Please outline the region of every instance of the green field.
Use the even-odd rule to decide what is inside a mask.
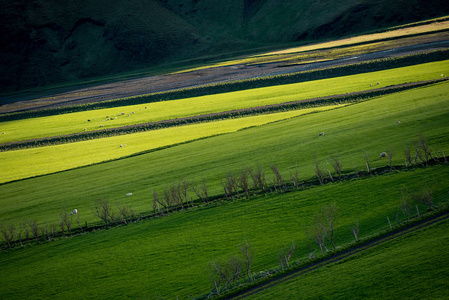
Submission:
[[[53,173],[124,157],[143,152],[171,146],[213,136],[234,132],[250,127],[254,127],[306,114],[315,113],[344,106],[331,106],[326,106],[299,110],[240,118],[168,128],[126,135],[121,135],[98,139],[44,147],[2,152],[0,152],[1,170],[0,183],[41,175]]]
[[[360,229],[359,238],[366,240],[395,226],[403,225],[407,218],[399,208],[403,200],[408,199],[413,219],[417,208],[422,216],[428,207],[412,201],[421,191],[430,190],[435,210],[449,207],[449,80],[440,80],[427,85],[376,96],[365,96],[338,104],[333,102],[263,113],[254,109],[251,115],[231,116],[226,119],[212,118],[191,124],[90,139],[74,142],[27,148],[0,152],[0,235],[0,299],[189,299],[208,296],[212,288],[210,263],[224,260],[239,253],[239,245],[247,240],[255,254],[251,272],[257,276],[279,270],[278,254],[294,241],[297,245],[291,264],[307,261],[309,251],[320,250],[306,236],[306,228],[313,223],[319,210],[334,202],[338,209],[334,240],[338,250],[346,249],[355,240],[350,229],[358,221]],[[166,120],[363,91],[403,84],[445,78],[449,73],[449,60],[426,63],[413,61],[416,57],[425,61],[443,59],[442,51],[428,56],[407,56],[381,61],[376,70],[349,76],[337,75],[357,72],[359,65],[351,66],[351,71],[337,69],[329,78],[316,80],[306,76],[324,78],[326,70],[318,76],[312,72],[287,79],[302,81],[289,84],[266,77],[265,87],[218,93],[222,87],[210,86],[195,91],[183,90],[115,101],[100,104],[117,106],[112,108],[93,109],[90,105],[36,112],[36,115],[59,114],[45,117],[33,117],[33,111],[4,116],[0,124],[0,144]],[[264,299],[327,298],[357,299],[362,298],[445,298],[448,294],[449,269],[445,246],[449,241],[447,220],[371,248],[360,254],[313,271],[263,291],[252,297]],[[265,171],[267,190],[251,190],[249,197],[243,197],[243,187],[239,186],[241,197],[230,200],[224,195],[226,179],[258,167]],[[316,47],[332,47],[336,54],[346,42],[354,46],[353,51],[370,51],[374,41],[394,38],[393,34],[421,37],[425,30],[439,30],[448,27],[447,21],[420,28],[401,28],[398,32],[339,41]],[[155,215],[153,192],[161,197],[182,180],[190,183],[186,198],[192,202]],[[93,212],[97,201],[108,201],[117,221],[108,228]],[[211,202],[203,205],[192,189],[192,184],[205,180]],[[127,225],[117,220],[118,208],[127,204],[136,214]],[[75,210],[79,213],[71,218],[73,235],[59,228],[63,213]],[[34,221],[40,228],[39,243],[32,238],[25,240],[24,224],[30,230]],[[277,189],[272,166],[277,166],[288,187]],[[339,180],[331,157],[337,157],[342,166],[343,179]],[[3,232],[15,225],[14,237],[9,248]],[[303,186],[294,188],[291,177],[297,170]],[[317,165],[325,172],[326,182],[320,184],[316,175]],[[416,159],[413,165],[405,159],[407,146]],[[285,55],[295,56],[306,48],[286,50]],[[427,160],[417,158],[430,146],[431,152]],[[279,59],[280,51],[257,59]],[[44,230],[52,227],[56,230],[51,241]],[[247,83],[230,82],[233,91]],[[133,105],[143,99],[158,101]],[[391,158],[381,158],[381,152],[387,152]]]
[[[449,257],[441,252],[449,240],[449,221],[445,220],[444,222],[434,225],[368,250],[355,257],[327,266],[271,288],[249,297],[249,299],[305,299],[328,298],[330,294],[333,299],[377,299],[381,298],[410,299],[445,299],[449,292],[447,284]]]
[[[0,122],[0,131],[5,133],[0,136],[0,143],[47,137],[123,126],[199,115],[288,102],[362,91],[405,83],[436,79],[441,78],[441,74],[449,74],[449,61],[428,63],[401,68],[321,80],[246,90],[221,94],[144,104],[73,113],[46,117]]]
[[[299,244],[293,260],[306,258],[307,251],[304,227],[321,206],[335,201],[342,211],[335,230],[337,247],[353,240],[349,228],[357,219],[360,223],[360,238],[388,228],[387,215],[393,220],[397,212],[401,197],[400,186],[421,187],[424,181],[436,182],[435,204],[447,203],[447,182],[449,167],[445,165],[335,184],[284,194],[269,195],[235,202],[221,202],[216,205],[172,214],[166,217],[134,223],[127,226],[93,232],[78,237],[66,238],[53,242],[0,253],[0,261],[2,266],[0,295],[2,299],[36,297],[65,298],[69,297],[112,298],[119,294],[126,298],[149,298],[164,297],[171,298],[203,295],[208,292],[210,287],[207,265],[209,261],[220,259],[238,252],[238,245],[246,239],[251,243],[255,253],[253,269],[255,273],[277,267],[276,255],[286,244],[294,240]]]

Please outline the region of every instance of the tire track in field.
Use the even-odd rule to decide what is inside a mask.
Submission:
[[[243,299],[275,286],[293,279],[297,277],[311,272],[317,269],[340,261],[382,244],[424,228],[436,223],[449,219],[449,211],[446,210],[437,215],[410,225],[408,227],[395,230],[375,239],[365,242],[350,249],[330,256],[310,265],[299,268],[288,273],[272,279],[258,285],[232,295],[221,298],[219,299]]]
[[[317,105],[328,102],[338,102],[353,101],[359,98],[368,98],[378,96],[385,95],[449,80],[449,78],[439,79],[401,84],[380,88],[363,91],[301,100],[255,107],[213,113],[160,121],[96,130],[85,132],[19,141],[0,144],[0,151],[7,151],[22,148],[41,147],[51,145],[75,142],[90,139],[95,139],[119,135],[129,134],[139,132],[203,122],[228,119],[234,117],[239,117],[281,111],[285,109],[296,109],[308,104],[315,104]]]

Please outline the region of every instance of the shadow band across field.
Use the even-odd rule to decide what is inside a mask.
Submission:
[[[239,117],[297,109],[302,107],[326,105],[333,103],[341,103],[356,102],[373,97],[380,96],[429,85],[449,80],[448,78],[442,78],[440,79],[416,82],[397,85],[364,91],[309,99],[269,105],[207,114],[181,118],[146,123],[113,128],[104,129],[87,132],[28,140],[8,143],[0,144],[0,151],[8,151],[18,149],[38,147],[82,141],[90,139],[95,139],[160,129],[178,126],[217,120],[222,120]]]

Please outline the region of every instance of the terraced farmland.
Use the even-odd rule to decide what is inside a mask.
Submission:
[[[22,143],[22,149],[4,148],[0,155],[0,226],[4,242],[0,254],[0,299],[32,298],[177,298],[206,297],[228,289],[211,280],[211,262],[222,262],[239,253],[239,245],[247,241],[255,253],[251,269],[256,283],[280,273],[279,252],[294,241],[296,248],[290,259],[292,265],[307,261],[311,252],[317,260],[320,252],[307,233],[321,208],[334,203],[339,208],[334,237],[337,252],[355,240],[351,228],[357,223],[362,240],[425,214],[427,209],[445,212],[449,204],[449,167],[446,156],[449,152],[449,60],[439,58],[432,62],[418,63],[405,59],[408,65],[322,79],[301,78],[300,82],[216,93],[216,86],[202,87],[204,95],[172,99],[173,93],[161,94],[162,101],[123,105],[127,100],[112,102],[115,107],[90,109],[86,106],[75,112],[54,109],[47,117],[31,113],[0,116],[0,143]],[[313,297],[326,297],[326,291],[340,297],[391,297],[399,295],[404,282],[411,280],[415,291],[426,289],[429,278],[438,276],[439,280],[431,284],[434,297],[445,295],[448,289],[442,284],[449,274],[444,264],[437,269],[437,247],[446,241],[447,221],[370,250],[366,256],[345,260],[266,290],[253,297],[283,298],[308,297],[305,286],[310,287]],[[146,128],[134,133],[121,131],[111,135],[88,136],[90,132],[102,129],[118,130],[127,126],[187,118],[208,114],[218,114],[211,119],[199,119],[188,124],[173,123],[167,128]],[[371,90],[427,80],[425,84],[373,94]],[[33,139],[47,139],[54,136],[62,136],[58,144],[32,145],[23,141]],[[364,278],[375,272],[374,282],[389,289],[382,294]],[[347,284],[356,277],[360,286],[366,286],[363,293]],[[409,267],[416,272],[429,272],[413,280],[407,272]],[[102,216],[99,212],[103,203],[108,203],[110,215]],[[430,205],[418,197],[428,190],[432,201]],[[275,111],[260,111],[261,106],[282,105]],[[265,179],[263,187],[256,184],[257,171]],[[426,257],[425,263],[416,263],[418,252]],[[388,281],[383,270],[396,269]],[[335,272],[345,275],[333,286]],[[70,140],[68,135],[78,133],[83,140]],[[393,253],[394,259],[386,264],[386,253]],[[303,101],[304,105],[290,106],[291,101]],[[326,286],[324,291],[317,291],[317,286]],[[229,110],[239,112],[224,116]],[[391,281],[400,282],[392,288]],[[334,251],[326,239],[330,252]]]

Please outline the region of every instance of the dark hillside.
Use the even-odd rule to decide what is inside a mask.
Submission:
[[[16,91],[22,89],[106,75],[203,55],[248,48],[263,44],[335,37],[449,14],[449,5],[443,0],[385,1],[350,0],[343,2],[334,0],[320,1],[292,0],[239,0],[233,1],[203,0],[137,0],[117,1],[95,0],[88,1],[28,0],[9,1],[0,0],[0,92]]]

